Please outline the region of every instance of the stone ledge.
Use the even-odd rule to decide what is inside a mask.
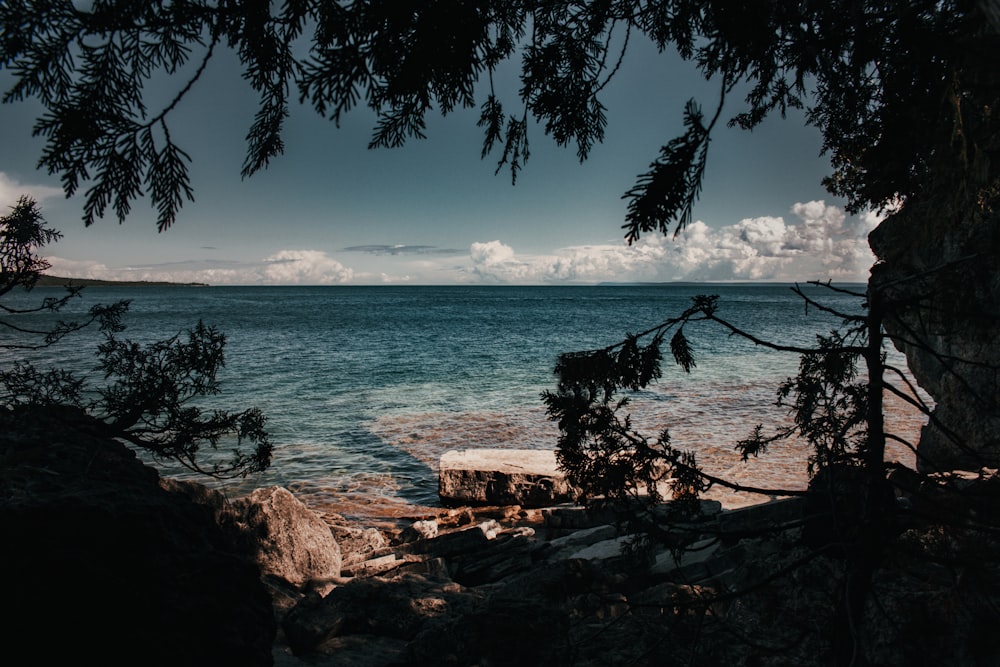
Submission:
[[[538,508],[575,500],[579,493],[567,480],[557,466],[555,452],[549,450],[497,449],[448,450],[440,459],[439,472],[439,496],[445,506],[466,505],[517,505],[527,508]]]

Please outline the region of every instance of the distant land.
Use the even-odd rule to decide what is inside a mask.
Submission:
[[[91,279],[58,277],[42,274],[35,286],[47,287],[56,286],[61,287],[70,284],[76,286],[99,287],[103,286],[116,287],[149,287],[172,286],[201,287],[207,287],[209,284],[196,282],[184,283],[145,281],[115,281]]]
[[[765,281],[681,281],[645,282],[641,281],[619,282],[609,281],[598,283],[598,286],[606,287],[629,286],[679,286],[684,287],[689,286],[694,287],[708,285],[716,285],[734,287],[789,286],[800,284],[807,284],[814,281],[789,282],[781,281],[777,282]],[[842,282],[832,281],[831,285],[866,286],[865,282]],[[828,284],[826,280],[817,282],[824,285]]]

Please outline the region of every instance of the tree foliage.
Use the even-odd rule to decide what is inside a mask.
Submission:
[[[50,327],[20,325],[26,316],[57,313],[81,292],[79,287],[68,286],[62,297],[45,297],[39,305],[22,308],[0,303],[0,327],[12,334],[0,347],[11,349],[38,349],[54,345],[68,335],[95,323],[99,325],[104,340],[98,347],[96,372],[103,376],[104,385],[94,387],[84,378],[62,368],[42,369],[27,361],[16,360],[0,369],[0,421],[16,417],[22,408],[69,406],[87,415],[86,423],[93,434],[120,439],[150,453],[156,459],[176,461],[192,470],[216,477],[242,476],[265,469],[270,463],[272,447],[265,429],[266,418],[257,407],[238,412],[202,409],[197,401],[220,393],[218,372],[224,365],[225,335],[200,322],[188,332],[145,345],[120,337],[128,302],[92,307],[83,321],[60,321]],[[37,254],[40,248],[60,238],[58,233],[47,227],[34,200],[22,197],[9,215],[0,218],[0,298],[17,289],[30,291],[49,264]],[[229,459],[211,455],[211,463],[205,464],[205,444],[213,450],[235,442]]]
[[[703,591],[687,608],[705,610],[726,601],[752,596],[779,580],[797,581],[812,594],[827,587],[825,610],[811,609],[830,628],[820,634],[822,654],[810,656],[817,664],[867,665],[877,640],[873,628],[889,623],[902,629],[918,622],[921,613],[907,606],[904,617],[892,617],[882,609],[885,581],[921,579],[941,567],[966,567],[970,553],[997,554],[1000,516],[997,512],[996,469],[984,469],[965,478],[943,473],[918,473],[902,463],[886,461],[886,441],[895,440],[920,457],[916,444],[884,427],[883,398],[890,393],[933,421],[933,411],[916,396],[905,373],[888,362],[884,346],[892,339],[883,330],[884,311],[876,299],[826,284],[827,288],[852,294],[863,309],[846,313],[828,308],[796,285],[795,291],[808,305],[840,318],[840,327],[816,337],[813,346],[797,346],[764,340],[726,320],[716,296],[697,296],[683,313],[602,349],[561,354],[556,365],[557,389],[542,393],[550,418],[560,426],[558,461],[588,504],[615,508],[644,537],[681,550],[693,540],[684,534],[684,518],[700,512],[699,498],[715,486],[762,498],[800,497],[804,507],[798,534],[789,544],[794,556],[755,564],[756,574],[738,590]],[[708,323],[762,347],[799,356],[798,373],[780,384],[775,400],[791,417],[789,426],[759,424],[733,447],[744,462],[797,439],[808,445],[809,489],[752,487],[708,472],[699,465],[695,449],[671,441],[668,416],[657,434],[644,433],[632,423],[630,394],[648,387],[663,376],[663,342],[669,337],[672,360],[685,374],[694,371],[696,352],[684,332],[691,323]],[[983,590],[962,589],[962,604],[996,621],[997,570],[986,568],[978,571]],[[730,640],[759,651],[764,644],[782,645],[781,627],[777,638],[747,638],[747,629],[733,629]],[[795,601],[773,602],[743,622],[756,624],[779,608],[795,609]],[[666,498],[682,511],[679,529],[656,508]],[[715,536],[724,542],[769,533],[774,526]],[[817,558],[829,561],[819,579],[813,571]],[[918,633],[904,635],[915,647],[927,644]],[[699,646],[692,652],[718,658],[711,646]],[[724,624],[741,616],[730,612],[718,621]],[[784,646],[778,654],[788,656],[790,647]],[[798,624],[785,617],[784,626]]]
[[[38,249],[56,241],[62,236],[59,232],[46,226],[36,202],[27,197],[21,197],[8,215],[0,217],[0,300],[15,290],[32,290],[41,274],[50,267],[49,263],[37,254]],[[0,340],[0,349],[36,349],[54,344],[66,336],[97,322],[103,330],[112,331],[120,327],[120,318],[127,308],[127,303],[118,303],[110,306],[98,305],[91,308],[83,320],[60,320],[52,327],[40,329],[21,324],[18,317],[40,312],[57,313],[73,299],[79,296],[80,288],[69,285],[63,295],[56,297],[47,297],[38,305],[25,308],[16,307],[0,302],[0,330],[9,333],[11,337]]]
[[[107,0],[89,2],[13,0],[0,6],[0,63],[16,77],[4,102],[35,98],[46,108],[33,130],[47,141],[39,165],[60,177],[67,195],[85,187],[84,222],[91,224],[110,210],[123,221],[137,197],[148,193],[162,231],[175,222],[184,201],[193,197],[188,154],[171,138],[170,117],[222,49],[233,50],[260,102],[248,134],[243,176],[251,176],[283,152],[282,129],[296,98],[334,122],[361,105],[378,114],[370,146],[394,146],[423,135],[426,114],[480,106],[484,157],[499,150],[498,170],[507,167],[515,179],[529,157],[529,134],[536,124],[559,145],[574,146],[581,161],[602,138],[608,121],[600,95],[625,62],[630,42],[649,39],[662,51],[673,49],[721,85],[715,114],[707,123],[695,101],[686,102],[684,134],[664,143],[658,156],[627,193],[626,237],[633,241],[645,232],[683,229],[700,190],[712,131],[726,101],[740,94],[743,106],[728,119],[730,125],[752,130],[771,114],[801,108],[820,133],[834,169],[825,184],[832,193],[846,197],[850,210],[895,206],[912,198],[955,193],[953,184],[940,183],[941,171],[961,171],[963,196],[992,202],[1000,187],[980,170],[993,130],[996,76],[988,64],[1000,60],[1000,13],[992,0],[845,0],[805,2],[667,0],[531,1],[328,2],[315,0],[221,2],[209,0],[182,0],[165,4]],[[520,57],[519,99],[501,100],[492,83],[501,63]],[[172,83],[176,92],[156,108],[149,108],[146,91],[154,81],[158,88]]]
[[[858,315],[839,313],[847,329],[816,336],[815,347],[792,346],[760,339],[719,316],[718,296],[700,295],[682,314],[603,349],[561,354],[555,369],[558,389],[542,393],[549,415],[560,427],[559,461],[589,497],[622,499],[642,497],[653,504],[661,501],[666,487],[675,499],[692,499],[715,485],[765,495],[801,495],[796,490],[749,488],[706,473],[698,467],[695,452],[675,447],[666,428],[653,440],[633,428],[628,393],[646,388],[663,376],[661,346],[668,334],[673,362],[688,374],[696,367],[695,353],[683,329],[694,321],[712,323],[728,334],[739,336],[771,349],[800,355],[799,374],[783,382],[777,392],[777,405],[787,407],[793,419],[793,426],[765,434],[762,424],[734,446],[744,461],[765,453],[770,445],[798,436],[810,444],[809,473],[838,465],[860,466],[867,459],[870,442],[868,428],[869,378],[859,376],[858,364],[868,352],[868,319]],[[881,350],[875,365],[883,363]]]

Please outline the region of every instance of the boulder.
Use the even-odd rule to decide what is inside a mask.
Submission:
[[[331,591],[326,597],[308,596],[286,615],[281,625],[292,650],[297,656],[313,652],[324,653],[323,647],[336,638],[351,635],[370,635],[410,641],[418,634],[429,619],[445,615],[461,615],[483,596],[467,590],[455,583],[417,575],[408,574],[395,579],[376,577],[355,579]]]
[[[247,496],[233,502],[232,510],[238,523],[247,536],[257,562],[263,573],[279,576],[293,584],[301,586],[315,580],[321,581],[339,577],[341,573],[342,559],[340,548],[330,528],[323,519],[282,487],[274,486],[255,490]]]
[[[546,507],[575,500],[579,494],[558,468],[554,451],[541,450],[485,449],[447,451],[440,459],[439,472],[439,493],[442,503],[447,506],[462,505],[480,506],[485,505],[516,505],[532,508]]]
[[[4,547],[0,552],[0,569],[5,573],[4,596],[7,609],[3,633],[29,655],[20,660],[38,664],[242,665],[271,665],[276,626],[270,600],[257,567],[216,522],[213,509],[160,487],[158,474],[119,442],[94,435],[100,427],[79,410],[48,408],[0,413],[0,522],[4,531]]]
[[[880,261],[873,267],[870,285],[878,294],[888,315],[883,323],[896,348],[903,352],[915,380],[933,398],[933,417],[922,429],[918,446],[917,465],[923,473],[1000,466],[1000,348],[996,338],[1000,307],[1000,208],[957,203],[950,193],[909,201],[901,210],[888,216],[869,236],[870,245]],[[990,178],[998,179],[997,160]],[[955,174],[964,178],[972,169]],[[982,146],[982,156],[991,152]],[[999,140],[994,138],[993,153]]]

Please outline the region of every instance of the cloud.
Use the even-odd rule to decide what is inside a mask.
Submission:
[[[651,233],[629,247],[625,243],[568,247],[548,255],[520,255],[511,247],[498,240],[471,244],[470,263],[465,269],[466,276],[488,282],[523,283],[629,281],[766,281],[790,282],[813,279],[864,282],[874,259],[867,242],[867,235],[879,221],[875,215],[847,217],[840,208],[826,205],[822,200],[795,204],[790,211],[797,220],[789,223],[782,217],[747,218],[728,226],[713,228],[700,221],[693,222],[676,240]]]
[[[268,283],[275,284],[308,284],[313,285],[336,284],[350,281],[353,276],[353,271],[320,251],[310,250],[283,250],[265,260],[264,274]]]
[[[603,282],[733,281],[765,281],[786,282],[829,279],[848,282],[865,282],[874,259],[867,243],[867,234],[880,222],[876,215],[847,216],[842,210],[818,200],[792,205],[789,219],[779,216],[750,217],[716,229],[698,220],[676,238],[649,233],[632,245],[619,242],[564,247],[546,254],[521,253],[499,239],[472,243],[457,261],[452,258],[455,251],[442,251],[433,246],[354,246],[351,250],[381,257],[355,269],[318,250],[282,250],[255,262],[193,261],[115,268],[92,262],[75,262],[51,256],[52,273],[69,277],[182,282],[202,282],[215,285],[273,284],[281,285],[373,284],[402,283],[589,284]]]
[[[0,170],[0,205],[3,215],[7,214],[9,208],[14,206],[23,194],[32,197],[35,201],[40,203],[47,199],[63,196],[63,192],[61,188],[42,185],[30,185],[21,183]]]
[[[282,250],[258,262],[193,261],[115,268],[96,262],[70,260],[54,256],[46,257],[51,265],[49,273],[66,277],[116,280],[189,283],[198,282],[213,285],[245,285],[258,284],[281,285],[324,285],[350,282],[354,276],[354,271],[320,251],[310,250]]]
[[[440,256],[459,255],[464,254],[464,251],[457,249],[445,248],[429,245],[418,245],[396,244],[394,245],[369,245],[353,246],[344,248],[344,251],[353,252],[359,252],[377,255],[436,255]]]
[[[466,274],[486,282],[509,283],[587,283],[625,279],[632,280],[639,276],[655,279],[656,261],[666,254],[658,247],[662,240],[655,238],[629,247],[624,245],[594,245],[564,248],[552,255],[530,256],[518,256],[512,247],[498,240],[473,243],[470,248],[470,264],[465,270]]]
[[[788,223],[781,217],[765,217],[744,219],[735,224],[714,230],[700,222],[695,223],[681,235],[678,244],[680,265],[691,279],[792,281],[810,279],[865,281],[874,259],[867,242],[867,235],[878,222],[873,216],[848,217],[839,207],[826,205],[822,200],[794,204],[790,211],[799,221]]]

